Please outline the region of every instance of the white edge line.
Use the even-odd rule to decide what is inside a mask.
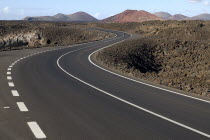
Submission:
[[[36,138],[38,139],[42,139],[47,138],[46,136],[37,123],[38,122],[27,122],[28,125],[31,130]]]
[[[60,56],[57,60],[57,64],[60,69],[65,73],[75,79],[81,82],[82,83],[87,85],[103,93],[120,101],[127,104],[132,106],[136,108],[146,112],[150,114],[160,118],[164,120],[168,121],[172,123],[187,129],[204,136],[210,138],[210,135],[198,130],[188,126],[180,123],[171,119],[168,118],[156,113],[139,106],[135,104],[129,102],[123,99],[113,95],[107,92],[92,85],[76,77],[69,73],[60,66],[59,62],[61,58],[71,53],[82,49],[78,49],[78,50],[71,51]],[[83,49],[85,49],[84,47]]]
[[[28,109],[24,103],[25,102],[17,102],[17,106],[18,106],[21,112],[28,112]]]
[[[112,46],[119,43],[124,41],[124,40],[113,44],[99,49],[95,51],[88,56],[89,62],[95,66],[103,70],[112,74],[123,78],[129,80],[142,84],[148,86],[158,89],[159,89],[169,92],[182,96],[197,100],[208,103],[210,103],[210,101],[209,101],[195,97],[188,95],[183,94],[173,91],[159,87],[152,85],[142,82],[136,80],[131,78],[127,77],[124,76],[113,72],[101,67],[93,62],[91,59],[91,56],[95,53],[96,53],[101,50]]]

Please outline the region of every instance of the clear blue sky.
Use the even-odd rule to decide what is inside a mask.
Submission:
[[[144,10],[152,13],[160,11],[164,11],[173,14],[184,14],[188,16],[192,16],[197,15],[203,13],[210,13],[210,0],[118,0],[61,0],[0,0],[0,20],[22,19],[26,16],[35,16],[54,15],[58,13],[70,14],[75,12],[82,11],[89,13],[97,18],[102,19],[107,17],[121,12],[127,9]]]

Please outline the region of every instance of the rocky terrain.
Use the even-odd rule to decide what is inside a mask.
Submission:
[[[27,17],[22,20],[33,21],[55,21],[70,22],[97,22],[98,20],[92,16],[84,12],[78,12],[73,14],[67,15],[60,13],[57,14],[53,16],[48,16],[32,17]]]
[[[149,21],[151,22],[136,23],[124,24],[120,24],[98,25],[99,26],[105,26],[112,29],[118,29],[141,35],[143,36],[138,39],[125,41],[125,42],[103,50],[98,53],[96,58],[100,63],[125,74],[136,77],[153,82],[159,84],[197,94],[204,96],[210,97],[210,93],[208,91],[210,87],[210,26],[210,22],[200,21]],[[127,27],[131,27],[130,29]]]
[[[82,28],[86,27],[86,24],[82,24],[66,23],[65,22],[61,23],[39,22],[33,22],[13,21],[1,21],[0,24],[0,50],[6,50],[17,49],[28,48],[41,47],[54,46],[69,45],[77,43],[87,42],[95,40],[98,40],[110,37],[114,35],[103,32],[96,31],[92,30],[84,29]]]
[[[152,14],[142,10],[143,11],[131,10],[127,10],[121,13],[105,19],[103,20],[102,21],[102,22],[109,23],[117,23],[132,22],[141,22],[145,21],[158,20],[162,20],[162,19]]]
[[[102,51],[97,55],[97,60],[101,63],[109,67],[117,70],[123,73],[127,74],[159,84],[206,96],[210,97],[210,95],[208,91],[210,87],[210,34],[210,22],[204,21],[150,21],[138,23],[84,23],[52,22],[39,22],[17,21],[0,21],[0,50],[6,50],[28,48],[67,45],[103,39],[114,36],[107,33],[84,29],[84,27],[99,27],[129,32],[130,33],[140,35],[138,39],[129,40]]]

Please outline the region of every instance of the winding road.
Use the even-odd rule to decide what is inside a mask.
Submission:
[[[150,85],[118,75],[95,64],[92,53],[100,49],[124,40],[130,37],[130,35],[122,32],[102,29],[97,29],[116,34],[115,38],[75,45],[54,50],[41,50],[27,56],[20,57],[5,68],[4,79],[0,80],[2,94],[0,97],[7,102],[1,106],[2,114],[0,124],[0,139],[9,140],[32,140],[38,139],[61,140],[125,140],[158,139],[199,140],[210,139],[210,101],[187,95],[183,95],[179,93]]]

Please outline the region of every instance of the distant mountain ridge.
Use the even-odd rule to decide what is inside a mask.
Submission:
[[[176,14],[168,18],[168,20],[184,20],[188,18],[187,16],[180,14]]]
[[[210,14],[206,13],[202,14],[192,17],[185,19],[188,20],[203,20],[207,21],[210,20]]]
[[[74,22],[72,21],[85,22],[94,22],[99,21],[96,18],[84,12],[78,12],[73,14],[67,15],[60,13],[57,14],[53,16],[48,16],[32,17],[27,17],[22,20],[35,21],[69,21]]]
[[[112,23],[117,23],[132,22],[141,22],[145,21],[158,20],[162,20],[162,19],[148,12],[141,10],[142,11],[132,10],[127,10],[123,12],[113,16],[107,18],[101,21],[103,22],[110,23],[114,22]]]
[[[184,15],[180,14],[178,14],[172,15],[166,12],[157,12],[153,14],[160,18],[167,20],[206,20],[206,21],[210,20],[210,14],[207,13],[198,15],[193,17],[188,17]]]
[[[135,22],[141,22],[155,20],[206,20],[206,21],[210,20],[210,14],[207,13],[199,15],[192,17],[188,17],[184,15],[180,14],[171,15],[170,13],[164,12],[157,12],[153,14],[143,10],[137,11],[139,10],[127,10],[123,12],[107,18],[102,20],[101,21],[101,22],[108,23],[116,23]],[[22,20],[35,21],[51,21],[74,22],[98,22],[99,20],[92,16],[84,12],[78,12],[73,14],[67,15],[60,13],[57,14],[53,16],[45,16],[31,17],[27,17]]]

